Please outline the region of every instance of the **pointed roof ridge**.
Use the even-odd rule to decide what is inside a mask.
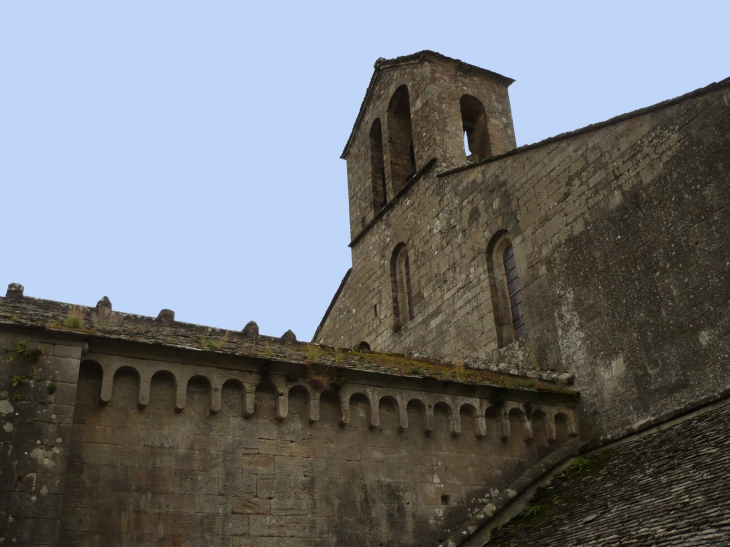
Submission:
[[[415,53],[390,59],[378,58],[374,64],[374,70],[356,119],[346,144],[341,155],[341,159],[345,159],[352,144],[354,136],[362,120],[367,105],[379,76],[383,70],[409,64],[418,64],[426,60],[453,67],[465,72],[470,72],[496,81],[506,86],[511,85],[515,80],[489,70],[452,58],[431,50],[422,50]]]

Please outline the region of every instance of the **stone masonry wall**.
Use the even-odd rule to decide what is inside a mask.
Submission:
[[[60,543],[63,547],[133,545],[178,546],[410,546],[431,545],[483,505],[494,489],[500,490],[574,432],[573,400],[557,394],[515,393],[523,402],[512,402],[509,394],[502,410],[489,419],[490,401],[482,397],[458,395],[451,387],[437,392],[421,391],[430,384],[383,377],[373,385],[349,380],[338,390],[318,394],[308,381],[277,373],[256,361],[232,358],[216,367],[205,366],[203,355],[180,362],[181,354],[137,349],[127,357],[118,345],[111,353],[94,343],[82,364],[75,410]]]
[[[71,437],[71,431],[82,342],[73,336],[62,337],[25,330],[14,329],[0,332],[0,543],[11,545],[55,546],[61,518],[62,501],[65,489],[65,476]]]
[[[540,368],[574,371],[583,402],[582,432],[590,436],[610,432],[730,385],[730,261],[730,174],[730,86],[727,81],[710,92],[699,92],[675,104],[525,150],[451,174],[430,173],[413,185],[353,247],[353,270],[315,340],[344,347],[365,340],[377,351],[411,352],[452,359],[503,361],[524,369]],[[513,240],[528,334],[525,338],[499,350],[489,287],[486,250],[489,240],[500,230],[509,230]],[[408,244],[415,305],[415,319],[394,333],[389,263],[394,247],[401,242]]]

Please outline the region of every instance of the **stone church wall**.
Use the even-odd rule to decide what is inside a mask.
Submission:
[[[111,400],[106,406],[100,406],[101,368],[83,365],[78,391],[60,546],[141,544],[194,546],[419,545],[443,534],[484,503],[492,489],[500,490],[552,448],[542,430],[533,442],[525,443],[522,423],[512,414],[513,435],[505,443],[493,431],[489,438],[476,438],[474,418],[463,413],[460,436],[452,436],[446,407],[434,408],[434,433],[424,434],[425,416],[414,404],[407,408],[408,429],[401,430],[397,406],[382,398],[377,407],[380,425],[368,427],[370,404],[364,395],[353,395],[349,408],[350,422],[342,426],[340,398],[326,395],[320,400],[319,420],[312,422],[309,398],[303,389],[291,391],[288,398],[288,416],[277,420],[278,389],[264,380],[256,389],[254,415],[244,418],[244,389],[229,382],[222,387],[220,412],[210,414],[211,390],[206,380],[194,376],[188,385],[185,412],[176,412],[176,382],[172,374],[158,374],[151,379],[149,403],[142,411],[138,407],[139,380],[134,370],[122,368],[116,373]]]
[[[55,545],[60,527],[73,420],[82,343],[79,336],[40,335],[19,330],[0,331],[0,538],[4,538],[4,545]]]
[[[730,93],[727,82],[669,105],[522,150],[460,171],[440,172],[438,165],[416,182],[370,228],[357,236],[352,246],[353,270],[317,334],[316,341],[345,347],[364,339],[379,351],[413,352],[451,360],[471,358],[471,366],[504,362],[521,369],[541,368],[574,372],[583,397],[586,435],[603,434],[695,399],[730,382],[729,352],[730,248],[728,199],[730,195]],[[501,229],[509,232],[513,240],[528,336],[503,348],[498,347],[487,260],[487,244]],[[389,264],[397,244],[406,243],[410,259],[415,317],[396,332],[394,326],[393,288]]]
[[[343,369],[336,386],[322,387],[317,376],[300,374],[303,364],[100,338],[101,332],[84,328],[52,333],[20,327],[3,330],[0,387],[7,392],[2,400],[0,537],[8,544],[59,546],[326,546],[365,545],[417,546],[444,536],[532,465],[577,432],[575,391],[529,379],[511,380],[515,386],[528,380],[527,388],[470,385],[433,379]],[[124,315],[126,334],[163,328],[161,338],[184,329],[206,331],[202,326],[163,324],[153,319]],[[274,340],[260,343],[273,353],[311,352],[315,346]],[[235,332],[227,343],[232,347],[247,336]],[[16,300],[10,313],[21,314],[25,300]],[[20,342],[28,353],[11,360]],[[44,348],[36,363],[27,362],[36,349]]]

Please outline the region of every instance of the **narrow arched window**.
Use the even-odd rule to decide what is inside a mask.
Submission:
[[[514,249],[511,238],[508,232],[502,230],[493,237],[487,249],[490,289],[492,300],[497,338],[499,347],[503,347],[527,334],[523,309],[520,283]]]
[[[481,102],[477,98],[470,95],[463,95],[460,100],[462,123],[465,139],[466,154],[474,159],[485,159],[491,155],[488,135],[487,120],[485,110]]]
[[[509,243],[503,253],[503,262],[505,273],[505,277],[510,305],[510,312],[512,323],[515,333],[517,339],[521,338],[526,332],[524,317],[522,306],[521,295],[518,275],[515,261],[513,244]]]
[[[385,169],[383,147],[382,131],[380,119],[376,119],[371,126],[370,137],[370,147],[371,169],[373,206],[376,211],[385,206],[387,202],[387,194],[385,178]]]
[[[414,308],[413,289],[411,267],[407,246],[402,242],[394,250],[391,261],[391,276],[393,296],[394,326],[394,330],[398,330],[406,323],[414,318]]]
[[[404,85],[396,90],[390,102],[388,110],[388,142],[390,158],[392,192],[396,193],[402,188],[406,181],[410,179],[416,171],[416,157],[414,149],[408,88]]]

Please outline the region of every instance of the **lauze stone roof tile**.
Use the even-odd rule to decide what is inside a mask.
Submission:
[[[521,514],[494,533],[488,545],[506,547],[651,546],[691,546],[730,545],[730,403],[724,405],[662,430],[647,434],[576,460],[544,489],[540,489]]]

